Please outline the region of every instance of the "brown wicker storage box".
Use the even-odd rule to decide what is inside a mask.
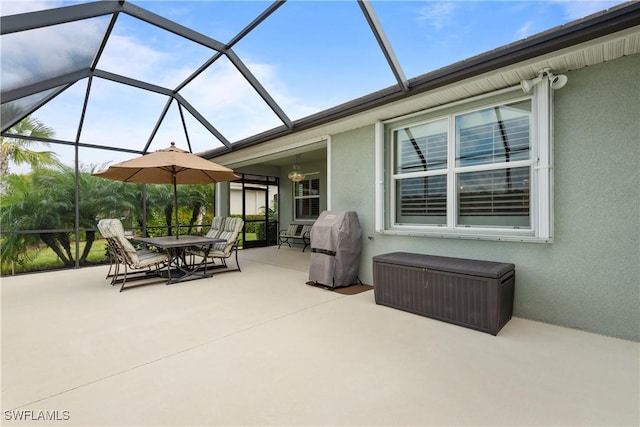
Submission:
[[[515,280],[515,268],[513,264],[455,258],[400,252],[396,252],[373,257],[374,294],[376,303],[496,335],[512,316]]]

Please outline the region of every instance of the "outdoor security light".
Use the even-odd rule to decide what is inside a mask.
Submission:
[[[536,85],[542,81],[545,77],[549,79],[551,87],[553,90],[560,89],[565,86],[568,81],[567,76],[562,74],[554,75],[549,68],[545,68],[540,70],[537,77],[533,79],[527,80],[521,80],[521,86],[522,90],[526,93],[530,92]]]
[[[536,85],[542,81],[542,76],[539,75],[539,76],[533,79],[529,80],[522,80],[521,82],[521,86],[522,90],[526,93],[529,93],[535,85]]]
[[[562,74],[558,75],[549,74],[549,76],[551,83],[551,88],[555,90],[556,89],[560,89],[565,86],[568,80],[567,76]]]

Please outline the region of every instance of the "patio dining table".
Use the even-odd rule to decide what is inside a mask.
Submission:
[[[131,240],[153,246],[166,252],[169,258],[169,263],[167,267],[168,280],[166,284],[170,284],[197,279],[211,277],[213,273],[204,273],[200,272],[201,268],[206,261],[206,257],[214,244],[219,243],[226,242],[226,240],[192,235],[180,235],[178,239],[174,236],[148,237],[135,237]],[[186,249],[190,247],[196,247],[202,250],[206,256],[197,264],[190,264],[187,260]]]

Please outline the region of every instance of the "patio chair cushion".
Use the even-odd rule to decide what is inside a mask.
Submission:
[[[285,236],[289,236],[291,237],[298,236],[297,229],[298,231],[298,225],[296,224],[292,224],[287,228],[286,232],[282,233],[284,237]]]
[[[293,241],[300,241],[304,244],[303,251],[309,246],[310,242],[310,235],[313,224],[306,224],[302,225],[298,224],[290,224],[286,230],[281,230],[278,236],[278,248],[280,248],[282,244],[287,244],[290,248]]]
[[[313,225],[303,225],[301,232],[301,236],[308,239],[310,238],[311,228],[312,230]]]
[[[203,248],[190,248],[186,250],[192,255],[214,259],[218,258],[222,263],[220,267],[225,267],[225,271],[241,271],[238,260],[237,241],[239,234],[244,226],[244,222],[242,218],[228,217],[220,217],[219,221],[213,220],[212,227],[221,225],[219,231],[215,234],[209,234],[206,236],[214,238],[223,239],[226,241],[211,245],[211,247],[207,253]],[[231,257],[235,251],[236,269],[228,269],[226,260]],[[206,258],[203,262],[205,273],[209,265],[214,265],[214,263],[208,263]]]
[[[228,258],[232,253],[237,241],[239,233],[244,225],[242,218],[228,217],[224,217],[223,226],[215,236],[207,236],[225,240],[225,242],[215,243],[211,248],[207,257],[216,258]],[[197,249],[193,249],[190,252],[204,257],[204,251]]]
[[[101,219],[100,221],[99,219],[97,226],[99,231],[102,236],[102,237],[106,238],[110,237],[109,234],[109,230],[108,223],[111,219]]]
[[[119,219],[111,219],[108,223],[108,233],[119,247],[125,257],[127,263],[133,268],[144,268],[165,262],[169,259],[167,255],[145,249],[136,249],[126,237],[125,237],[123,225]]]
[[[115,266],[115,270],[112,276],[112,285],[118,282],[121,283],[120,293],[124,289],[128,275],[128,266],[133,274],[145,274],[145,277],[149,277],[150,272],[157,272],[162,267],[168,263],[169,259],[168,255],[144,249],[136,249],[125,236],[122,224],[119,219],[103,219],[98,222],[98,228],[103,237],[107,240],[108,245],[111,256],[111,264],[107,278],[111,275],[111,267]],[[119,266],[124,265],[124,272],[120,273]],[[143,269],[149,269],[145,273],[142,272]]]
[[[228,257],[230,254],[237,240],[239,234],[244,224],[243,220],[240,218],[227,217],[225,219],[223,227],[215,238],[227,240],[224,242],[218,243],[213,245],[209,253],[209,257]]]
[[[205,237],[213,238],[217,238],[223,228],[226,217],[218,216],[217,216],[213,218],[212,223],[210,230],[206,233]]]
[[[110,219],[101,219],[98,223],[98,228],[103,238],[107,239],[107,245],[113,256],[121,261],[124,255],[120,250],[119,245],[115,240],[115,236],[114,232],[118,231],[117,225],[112,225],[114,219],[108,218]]]

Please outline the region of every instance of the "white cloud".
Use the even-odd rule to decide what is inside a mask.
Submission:
[[[163,74],[167,71],[163,65],[168,58],[168,54],[159,51],[131,37],[114,34],[111,34],[98,64],[98,68],[126,76],[142,80],[153,78],[154,82],[158,80],[158,74],[162,72]]]
[[[277,125],[264,102],[232,64],[226,61],[219,60],[212,70],[205,72],[185,88],[184,96],[205,118],[231,141],[251,135],[258,128],[264,130]],[[255,71],[256,64],[245,64]],[[261,73],[270,72],[266,70],[269,66],[264,65]]]
[[[516,34],[516,39],[523,39],[530,36],[534,32],[532,29],[533,25],[533,21],[527,21],[517,29]]]
[[[106,24],[106,20],[85,20],[69,23],[59,27],[46,27],[2,36],[2,70],[3,88],[12,88],[19,84],[30,83],[87,67],[89,67],[102,38]]]
[[[0,15],[5,16],[36,11],[59,7],[64,4],[60,1],[39,1],[33,0],[29,1],[7,0],[0,0]]]
[[[206,118],[232,142],[247,136],[282,125],[282,123],[247,81],[229,61],[220,58],[212,67],[186,86],[182,94]],[[245,64],[266,89],[278,104],[292,120],[319,110],[290,95],[290,88],[281,78],[277,67],[270,64],[253,62],[244,59]]]
[[[271,110],[229,60],[222,58],[187,86],[181,93],[199,112],[231,142],[272,128],[282,124]],[[81,142],[107,146],[111,145],[142,150],[167,99],[143,90],[98,79],[93,82]],[[165,79],[170,80],[178,76],[182,79],[194,71],[184,66],[169,68],[176,62],[166,63],[163,52],[158,52],[132,38],[112,35],[110,41],[110,54],[106,54],[99,68],[129,76],[149,76],[154,80]],[[73,140],[83,99],[85,85],[79,85],[64,100],[64,107],[56,100],[40,114],[33,114],[56,130],[57,135],[64,139]],[[279,76],[278,67],[265,63],[249,62],[243,61],[260,82],[265,86],[287,114],[307,115],[318,110],[289,95],[289,87]],[[151,150],[166,146],[173,140],[185,148],[184,133],[176,108],[172,107],[152,145]],[[187,120],[188,131],[195,151],[215,148],[215,142],[205,129],[193,120]],[[101,164],[105,161],[122,160],[122,156],[108,151],[83,149],[81,161],[86,164]],[[63,150],[63,162],[72,165],[73,157]],[[131,153],[124,153],[125,158],[132,157]],[[69,105],[74,101],[77,108]],[[58,146],[54,144],[53,149],[58,151]]]
[[[234,66],[223,57],[180,92],[201,114],[232,142],[283,124]],[[94,79],[81,142],[102,145],[113,145],[142,150],[153,128],[165,101],[153,105],[145,100],[152,97],[141,89],[142,96],[133,95],[130,87],[126,97],[119,96],[125,91],[110,84],[100,84],[101,79]],[[143,32],[134,36],[113,32],[97,68],[171,88],[188,76],[201,64],[199,57],[186,48],[172,52],[155,49],[151,39],[145,39]],[[21,33],[14,43],[3,43],[3,80],[12,76],[21,84],[32,67],[4,69],[7,53],[16,55],[15,65],[24,61],[24,52],[29,52],[29,57],[51,73],[53,63],[56,69],[65,70],[71,67],[73,58],[92,58],[103,33],[92,19],[75,23],[63,32],[61,27],[28,37]],[[282,77],[278,67],[268,63],[242,58],[245,64],[270,93],[292,120],[319,111],[310,102],[291,95],[293,89]],[[85,88],[83,84],[68,91],[63,108],[49,107],[49,111],[37,117],[56,130],[56,135],[63,139],[74,140]],[[100,164],[105,161],[131,157],[131,154],[82,149],[82,163]],[[159,137],[164,148],[173,138],[185,140],[181,122],[172,118],[160,130]],[[55,7],[62,4],[57,2],[1,1],[4,15],[5,5],[11,3],[14,13]],[[197,129],[189,128],[190,137],[204,144],[211,142],[197,123]],[[53,150],[62,149],[64,163],[71,164],[73,160],[64,146],[52,145]],[[70,103],[77,102],[77,111]]]
[[[452,17],[458,6],[453,2],[437,2],[424,7],[420,8],[418,12],[418,21],[423,21],[439,30],[440,30],[450,23]]]

